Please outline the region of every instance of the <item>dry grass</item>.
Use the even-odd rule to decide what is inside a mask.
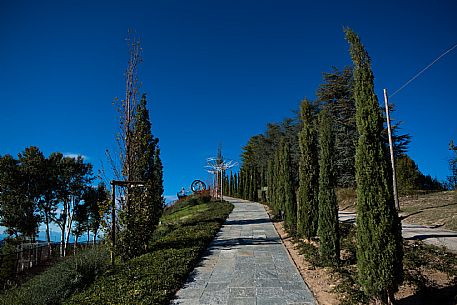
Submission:
[[[437,227],[445,229],[457,231],[457,191],[441,191],[443,192],[428,193],[418,192],[414,195],[406,196],[400,198],[400,205],[401,209],[400,214],[408,223]],[[356,194],[354,189],[337,189],[337,198],[340,211],[355,211]]]
[[[440,227],[446,229],[457,231],[457,191],[444,191],[430,194],[408,196],[400,198],[401,216],[409,223],[431,226]]]

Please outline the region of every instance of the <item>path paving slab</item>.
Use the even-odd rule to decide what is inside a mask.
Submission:
[[[313,305],[318,304],[290,258],[264,208],[261,204],[233,198],[225,198],[234,204],[235,208],[203,256],[197,267],[192,272],[183,287],[177,293],[171,304],[195,305],[193,304],[230,305]]]

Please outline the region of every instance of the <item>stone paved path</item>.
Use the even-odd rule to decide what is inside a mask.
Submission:
[[[179,290],[171,304],[192,305],[196,304],[265,305],[290,305],[318,304],[317,303],[288,255],[263,206],[257,203],[231,198],[224,198],[235,205],[234,209],[199,264],[191,274],[183,288]]]

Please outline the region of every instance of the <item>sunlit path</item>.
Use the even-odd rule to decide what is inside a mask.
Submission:
[[[202,260],[194,270],[184,286],[177,294],[172,304],[260,304],[264,305],[277,304],[316,304],[314,297],[304,282],[288,255],[263,206],[257,203],[231,198],[225,198],[236,206],[214,241],[210,245]]]

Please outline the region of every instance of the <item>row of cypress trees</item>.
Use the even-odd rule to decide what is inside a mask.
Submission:
[[[296,133],[299,141],[290,141],[290,137],[282,136],[277,145],[271,146],[274,150],[263,154],[271,156],[260,172],[251,164],[260,163],[261,156],[248,150],[256,144],[256,140],[268,142],[268,138],[260,136],[252,137],[246,148],[243,157],[243,166],[236,179],[237,185],[233,195],[252,200],[263,199],[258,197],[259,186],[267,185],[266,201],[278,215],[283,218],[286,229],[292,234],[309,239],[319,236],[320,252],[323,263],[330,265],[339,264],[339,251],[338,210],[335,191],[337,184],[335,169],[337,161],[334,157],[340,155],[335,152],[335,130],[331,108],[325,107],[318,109],[305,99],[300,106],[300,122],[294,126],[300,127]],[[350,48],[350,53],[353,63],[353,97],[355,101],[355,111],[357,142],[355,149],[355,176],[357,192],[357,261],[359,282],[367,295],[382,303],[389,303],[403,278],[402,261],[403,255],[402,248],[401,225],[394,203],[392,189],[391,172],[383,137],[383,118],[374,89],[374,81],[370,58],[359,38],[352,30],[346,28],[345,32]],[[299,146],[298,155],[291,154],[290,146],[297,142]],[[269,128],[269,139],[274,138],[275,128]],[[298,163],[298,176],[291,168]]]

